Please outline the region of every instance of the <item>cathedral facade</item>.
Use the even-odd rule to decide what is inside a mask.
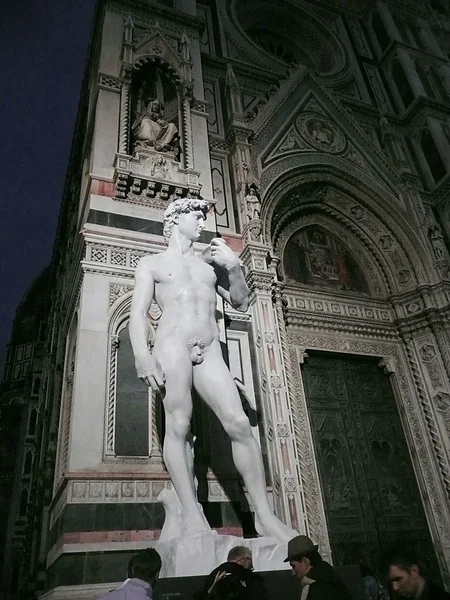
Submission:
[[[445,584],[450,585],[450,210],[450,16],[447,5],[438,1],[288,0],[106,0],[98,5],[51,272],[53,297],[39,405],[41,444],[35,456],[26,548],[21,573],[23,591],[58,599],[68,585],[88,599],[105,584],[124,578],[127,558],[135,549],[155,545],[165,515],[156,497],[170,482],[160,453],[165,424],[160,403],[135,377],[128,327],[134,270],[141,257],[164,250],[162,224],[165,207],[175,198],[202,197],[213,204],[198,249],[220,234],[240,256],[251,296],[250,310],[242,315],[218,303],[219,326],[224,350],[265,461],[268,491],[275,513],[287,524],[315,540],[325,557],[339,565],[378,562],[387,546],[402,538],[418,549]],[[200,500],[211,525],[221,533],[253,535],[252,507],[229,457],[229,446],[213,415],[195,398],[193,429]],[[148,316],[151,342],[161,311],[153,304]]]

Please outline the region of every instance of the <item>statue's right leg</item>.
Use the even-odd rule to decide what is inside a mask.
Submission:
[[[165,435],[163,449],[163,456],[165,464],[181,503],[183,511],[184,533],[200,531],[210,531],[210,527],[199,506],[197,500],[194,480],[192,451],[191,446],[187,438],[190,428],[190,422],[192,414],[192,399],[191,395],[192,381],[192,364],[188,349],[174,340],[165,340],[165,344],[155,344],[153,355],[160,363],[166,378],[165,390],[162,395],[165,414]]]

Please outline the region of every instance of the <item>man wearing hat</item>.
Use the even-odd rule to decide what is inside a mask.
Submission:
[[[289,541],[288,546],[288,555],[284,562],[289,562],[292,569],[292,575],[300,580],[302,589],[301,596],[301,600],[328,600],[332,598],[334,600],[351,600],[352,596],[345,586],[339,578],[332,566],[322,559],[318,551],[318,547],[306,535],[298,535]]]

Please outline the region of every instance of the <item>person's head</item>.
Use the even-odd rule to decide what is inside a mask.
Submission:
[[[239,564],[246,569],[253,570],[252,553],[249,547],[241,546],[236,546],[231,549],[228,554],[227,558],[228,562],[233,562]]]
[[[288,555],[284,562],[289,562],[292,569],[292,575],[301,580],[310,572],[312,568],[318,565],[322,560],[318,551],[318,546],[313,543],[310,538],[304,535],[299,535],[289,541],[288,546]]]
[[[172,235],[174,227],[178,226],[179,231],[184,235],[193,241],[197,241],[204,227],[204,223],[209,207],[208,201],[192,198],[185,198],[172,201],[167,207],[164,214],[164,227],[163,234],[165,242],[168,243]]]
[[[210,600],[247,600],[249,592],[242,582],[238,578],[228,575],[217,581],[209,595]]]
[[[417,599],[421,596],[425,584],[425,580],[423,574],[423,570],[418,559],[407,550],[396,550],[390,556],[388,562],[388,580],[395,594],[401,597]]]
[[[375,577],[375,573],[373,571],[366,563],[362,562],[360,564],[360,569],[361,575],[363,578],[368,576]]]
[[[131,578],[137,578],[147,582],[148,583],[153,586],[159,575],[162,564],[160,555],[155,549],[149,548],[144,550],[143,550],[133,556],[130,560],[128,568],[128,576]]]

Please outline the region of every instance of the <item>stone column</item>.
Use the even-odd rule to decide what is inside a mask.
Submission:
[[[429,128],[431,134],[441,157],[447,172],[449,172],[450,168],[450,164],[449,160],[450,154],[450,144],[448,140],[440,123],[435,119],[431,117],[427,117],[427,121]]]
[[[305,530],[297,469],[298,460],[297,456],[288,388],[287,344],[282,313],[283,309],[280,284],[276,280],[274,269],[267,266],[266,258],[271,248],[261,243],[248,243],[241,256],[247,269],[247,279],[251,292],[251,307],[253,328],[256,345],[259,379],[262,402],[263,417],[272,479],[274,507],[277,514],[286,524],[303,533]]]
[[[418,19],[419,24],[422,37],[426,45],[434,54],[440,58],[445,60],[446,58],[439,45],[437,40],[432,31],[427,21],[423,19]]]
[[[441,77],[442,82],[450,97],[450,66],[443,64],[438,67],[438,71]]]
[[[389,9],[384,2],[377,1],[377,9],[379,13],[390,38],[392,40],[402,41],[402,39],[392,16]]]
[[[426,92],[418,75],[416,70],[415,65],[413,60],[407,51],[403,48],[399,48],[398,55],[400,62],[405,70],[405,74],[408,79],[410,83],[415,97],[421,96],[427,96]]]

